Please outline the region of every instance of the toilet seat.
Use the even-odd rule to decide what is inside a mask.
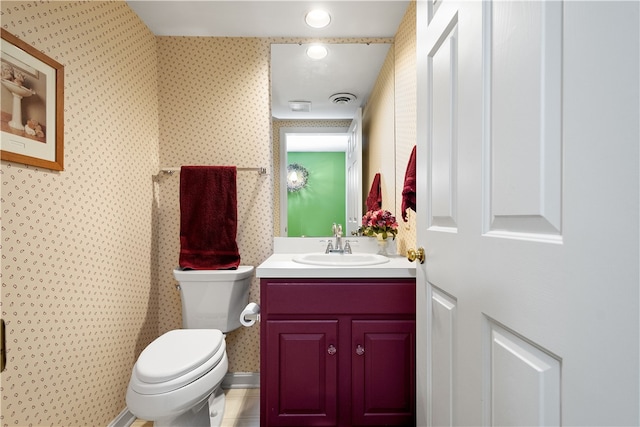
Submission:
[[[134,367],[130,384],[132,390],[140,394],[149,395],[166,393],[182,387],[196,380],[215,368],[225,355],[226,347],[224,337],[221,331],[213,329],[180,329],[167,332],[151,343],[141,354]]]

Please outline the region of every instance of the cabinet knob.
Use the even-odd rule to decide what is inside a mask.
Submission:
[[[362,356],[365,352],[365,350],[363,346],[359,344],[356,348],[356,354],[360,356]]]
[[[411,262],[415,261],[417,259],[421,265],[425,260],[425,253],[424,249],[421,247],[416,250],[414,249],[409,249],[407,252],[407,259]]]
[[[329,355],[335,355],[337,351],[336,347],[333,345],[329,345],[328,349],[327,351]]]

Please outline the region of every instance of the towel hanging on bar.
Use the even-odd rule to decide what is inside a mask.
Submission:
[[[205,270],[216,270],[237,269],[241,261],[236,240],[237,230],[237,203],[236,168],[225,166],[184,166],[181,171],[180,184],[180,243],[179,264],[181,268]]]

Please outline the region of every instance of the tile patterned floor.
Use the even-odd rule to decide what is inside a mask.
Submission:
[[[222,423],[222,427],[260,427],[259,396],[259,388],[253,388],[251,389],[231,389],[225,390],[226,398],[224,417]],[[153,422],[137,419],[130,427],[153,427]]]
[[[225,412],[222,424],[222,427],[260,427],[260,401],[259,394],[260,390],[256,388],[251,389],[230,389],[225,391],[226,395]]]

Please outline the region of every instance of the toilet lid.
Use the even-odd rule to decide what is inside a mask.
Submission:
[[[222,357],[224,353],[218,351],[223,344],[224,338],[221,330],[209,329],[181,329],[167,332],[155,340],[142,352],[137,361],[134,370],[138,380],[145,383],[164,383],[186,375],[193,371],[200,371],[199,367],[206,367],[203,365],[212,365],[207,370],[211,369]],[[217,360],[210,360],[217,353]]]

